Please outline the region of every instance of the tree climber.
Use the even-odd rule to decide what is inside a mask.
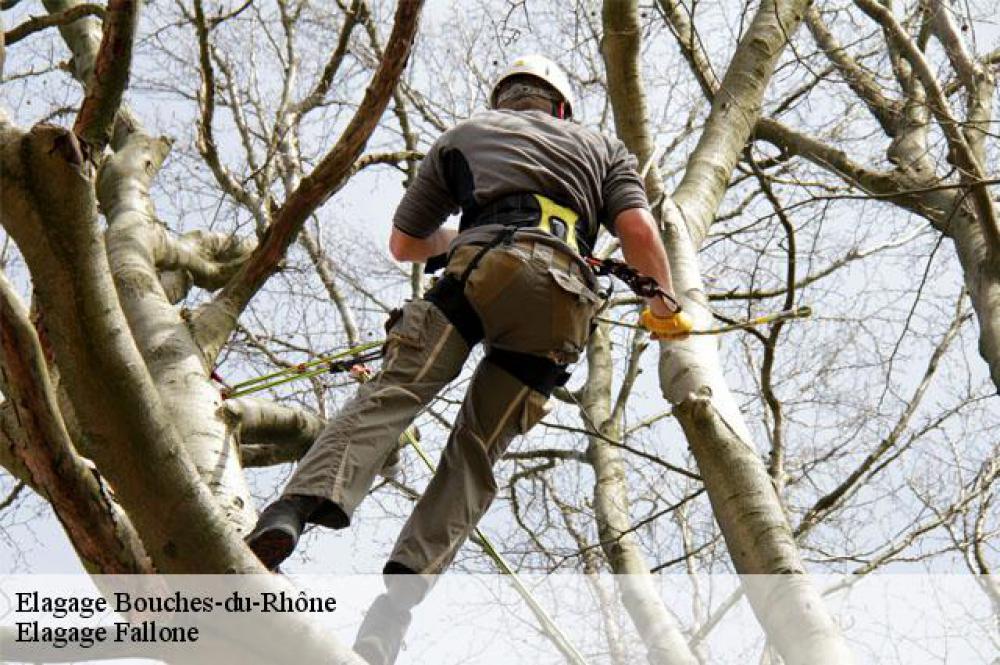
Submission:
[[[625,261],[673,293],[669,266],[633,157],[619,140],[572,122],[573,97],[567,76],[552,62],[538,55],[518,58],[497,81],[490,95],[491,108],[445,132],[432,146],[395,212],[389,250],[398,261],[422,261],[447,252],[446,272],[421,300],[409,302],[389,332],[382,370],[331,420],[301,461],[280,499],[266,508],[246,541],[267,568],[274,569],[292,552],[306,522],[344,529],[413,418],[459,373],[471,349],[482,341],[487,350],[473,377],[436,473],[404,526],[384,570],[390,594],[380,597],[367,617],[355,648],[372,663],[393,663],[412,608],[426,593],[429,577],[446,569],[493,499],[498,488],[491,469],[515,435],[525,433],[543,417],[549,394],[568,379],[567,367],[584,351],[599,304],[596,278],[583,258],[591,254],[601,224],[620,239]],[[662,298],[650,298],[641,322],[655,334],[670,335],[691,330],[691,319]],[[441,228],[448,216],[461,210],[459,230]]]

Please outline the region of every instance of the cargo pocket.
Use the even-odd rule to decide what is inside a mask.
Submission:
[[[398,315],[394,312],[390,313],[390,320],[387,324],[387,339],[386,343],[387,349],[397,345],[402,345],[417,348],[422,347],[428,323],[429,308],[434,305],[426,301],[420,300],[408,302]]]
[[[505,248],[494,248],[487,253],[470,275],[467,283],[466,294],[470,301],[481,311],[488,310],[502,293],[509,288],[515,279],[519,277],[527,261],[516,253]]]
[[[529,390],[525,398],[518,425],[518,429],[521,434],[525,434],[539,422],[550,412],[552,408],[547,397],[543,394],[535,390]]]
[[[383,373],[389,372],[398,380],[405,380],[413,377],[421,371],[436,339],[441,335],[448,324],[432,303],[424,300],[417,300],[406,303],[401,315],[389,329],[386,341],[384,345],[385,358],[382,365]]]
[[[555,352],[580,354],[586,345],[591,329],[591,323],[601,304],[601,298],[586,285],[580,278],[554,267],[550,267],[548,271],[558,290],[553,296],[551,311]]]

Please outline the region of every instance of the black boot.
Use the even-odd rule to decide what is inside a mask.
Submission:
[[[321,497],[298,495],[289,495],[282,498],[266,507],[262,512],[254,529],[244,540],[265,567],[273,571],[293,552],[305,524],[309,518],[326,500]]]

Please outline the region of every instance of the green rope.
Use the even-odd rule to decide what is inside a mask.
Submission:
[[[529,589],[525,586],[517,574],[495,547],[488,537],[477,527],[473,530],[475,536],[483,550],[496,564],[503,574],[509,576],[515,588],[528,605],[541,624],[544,631],[550,635],[562,653],[575,665],[586,665],[586,661],[536,599]],[[404,433],[407,442],[412,446],[429,470],[433,473],[435,469],[434,463],[413,435],[411,429],[407,429]]]
[[[246,380],[227,387],[224,396],[228,399],[242,396],[258,392],[297,380],[316,376],[329,372],[331,364],[339,360],[348,359],[354,356],[361,356],[366,352],[377,348],[384,344],[384,340],[378,340],[349,348],[342,351]],[[359,362],[372,359],[378,356],[371,355],[358,358]]]

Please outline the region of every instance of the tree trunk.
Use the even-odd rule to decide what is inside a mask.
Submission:
[[[580,400],[581,416],[595,428],[601,436],[588,436],[587,458],[595,473],[594,508],[601,546],[615,575],[614,579],[624,605],[646,648],[648,662],[654,665],[697,665],[697,661],[673,617],[666,607],[655,584],[647,563],[633,534],[624,462],[618,449],[611,446],[602,436],[614,440],[620,439],[620,427],[613,417],[611,408],[612,356],[606,323],[602,324],[593,333],[587,349],[588,369],[587,383]]]
[[[97,185],[98,197],[108,223],[106,237],[108,258],[122,309],[167,413],[201,479],[205,482],[228,521],[241,531],[248,531],[256,520],[253,504],[234,437],[221,411],[222,401],[219,390],[208,380],[212,369],[203,365],[202,356],[179,309],[172,304],[158,278],[156,259],[169,251],[167,238],[157,221],[149,195],[149,187],[171,147],[168,141],[133,132],[119,150],[102,165]]]

